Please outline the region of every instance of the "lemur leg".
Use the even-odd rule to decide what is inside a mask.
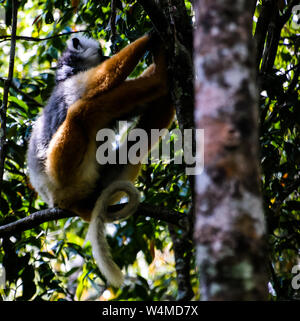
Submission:
[[[158,141],[151,141],[151,129],[160,129],[169,128],[174,118],[175,111],[169,96],[165,96],[147,104],[145,108],[145,112],[141,117],[136,127],[144,129],[148,135],[148,153]],[[110,182],[115,180],[115,179],[134,182],[138,176],[141,168],[141,163],[135,164],[130,164],[117,164],[113,165],[109,164],[105,165],[105,169],[102,171],[101,180],[104,186],[107,186]],[[92,198],[78,202],[72,210],[77,213],[82,218],[88,222],[90,219],[91,211],[98,196],[96,193]],[[122,192],[113,194],[110,200],[110,205],[118,202],[126,194]],[[112,221],[116,220],[115,213],[111,212],[105,213]],[[127,144],[127,151],[131,148],[130,141]],[[91,205],[88,209],[87,205]],[[142,156],[146,156],[146,154]]]

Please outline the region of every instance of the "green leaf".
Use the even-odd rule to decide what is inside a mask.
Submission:
[[[14,102],[16,104],[20,107],[24,109],[25,111],[28,110],[28,105],[23,101],[13,96],[9,96],[9,100],[10,102]]]

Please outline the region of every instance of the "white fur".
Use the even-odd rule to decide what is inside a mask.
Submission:
[[[91,220],[87,236],[92,245],[93,255],[96,262],[101,272],[106,278],[109,283],[116,287],[120,287],[122,285],[124,277],[119,267],[115,263],[112,258],[108,244],[105,235],[105,222],[108,220],[113,221],[113,220],[125,218],[133,214],[136,210],[139,203],[139,193],[130,181],[115,181],[103,191],[98,199],[92,212]],[[128,204],[120,211],[109,217],[107,213],[107,206],[109,205],[109,201],[112,195],[119,191],[125,192],[128,194],[129,198]]]
[[[76,50],[78,50],[73,47],[73,43],[72,39],[77,38],[79,41],[81,46],[81,50],[87,49],[89,48],[93,48],[97,50],[100,48],[99,42],[92,38],[90,38],[80,35],[74,35],[67,41],[67,45],[69,49]]]
[[[47,175],[40,168],[36,168],[29,163],[28,167],[30,179],[31,184],[40,195],[44,201],[46,201],[49,206],[53,206],[53,199],[51,195],[50,189],[51,183]],[[32,137],[36,133],[35,137],[41,137],[41,135],[43,128],[44,117],[41,115],[34,124],[33,128]],[[39,139],[36,144],[37,157],[41,159],[45,158],[47,152],[47,148],[45,144]]]
[[[88,81],[88,77],[89,73],[85,72],[81,72],[65,80],[63,84],[64,92],[64,98],[67,105],[70,106],[79,99],[81,98],[84,93],[86,89],[86,84]]]
[[[80,57],[84,59],[84,62],[87,67],[88,68],[92,67],[98,64],[99,62],[99,49],[101,48],[99,42],[98,42],[94,39],[79,35],[78,36],[74,36],[70,39],[67,42],[67,44],[68,48],[72,50],[77,52]],[[76,38],[79,40],[80,44],[77,49],[75,48],[74,48],[72,39],[73,39]]]

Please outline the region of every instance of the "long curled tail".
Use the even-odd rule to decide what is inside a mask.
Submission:
[[[130,181],[115,181],[104,190],[99,197],[96,202],[92,212],[87,237],[91,241],[93,256],[101,272],[105,277],[109,283],[116,287],[120,287],[122,285],[124,278],[120,269],[113,260],[111,255],[109,246],[106,239],[105,232],[105,223],[114,221],[115,220],[124,219],[132,215],[136,211],[139,204],[139,192]],[[119,211],[108,215],[107,210],[111,196],[117,192],[125,192],[128,196],[128,202],[126,206]]]

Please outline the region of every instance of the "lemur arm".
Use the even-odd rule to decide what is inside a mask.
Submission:
[[[107,91],[114,87],[115,87],[125,80],[133,70],[147,49],[150,41],[150,38],[147,34],[127,46],[120,51],[109,59],[105,61],[99,66],[92,69],[88,71],[88,81],[85,95],[85,99],[90,99],[94,97],[100,93]]]

